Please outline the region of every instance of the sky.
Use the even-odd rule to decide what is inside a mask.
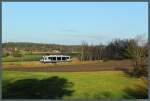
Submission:
[[[7,2],[3,2],[2,5],[2,42],[24,42],[45,43],[62,44],[71,45],[75,45],[80,44],[84,41],[90,44],[98,44],[102,43],[105,44],[113,40],[118,38],[120,39],[133,38],[138,35],[141,34],[148,36],[148,3],[146,2],[119,2],[62,2]]]

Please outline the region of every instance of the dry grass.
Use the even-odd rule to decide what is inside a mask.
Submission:
[[[43,67],[54,66],[58,65],[56,66],[60,65],[58,66],[63,65],[67,65],[82,64],[90,64],[99,63],[99,61],[85,61],[87,62],[74,61],[63,63],[42,63],[38,61],[25,61],[21,62],[3,62],[2,64],[3,68],[19,67],[23,67],[30,68],[37,67],[35,68],[39,67]]]
[[[73,61],[65,63],[42,63],[38,61],[31,61],[15,62],[3,62],[2,64],[3,68],[21,68],[19,67],[26,68],[39,68],[48,67],[52,67],[56,66],[54,67],[60,66],[58,67],[63,66],[74,66],[79,67],[80,65],[88,67],[88,64],[92,66],[99,67],[108,67],[112,68],[129,66],[131,63],[131,61],[129,60],[114,60],[104,61],[104,62],[100,60],[96,61],[87,61],[83,62],[79,61]]]

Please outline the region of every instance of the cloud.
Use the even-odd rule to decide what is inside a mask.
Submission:
[[[73,29],[68,29],[70,28],[66,29],[64,29],[60,31],[67,32],[71,32],[76,33],[80,33],[80,31]]]

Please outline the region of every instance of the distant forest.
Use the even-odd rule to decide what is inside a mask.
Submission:
[[[8,51],[14,51],[16,49],[27,51],[36,52],[51,52],[53,50],[57,50],[61,52],[78,52],[80,51],[81,45],[66,45],[52,44],[46,44],[36,43],[22,42],[7,42],[9,43],[4,43],[2,44],[2,48]]]
[[[147,57],[148,55],[148,44],[147,40],[142,40],[141,37],[137,37],[139,38],[131,39],[126,39],[122,40],[120,39],[116,39],[110,42],[106,45],[101,44],[97,45],[90,45],[86,42],[84,41],[80,44],[82,45],[67,45],[49,44],[32,43],[14,42],[4,43],[2,44],[3,52],[3,56],[7,56],[11,55],[16,56],[21,56],[22,52],[24,52],[24,54],[40,54],[44,55],[55,54],[75,54],[74,56],[78,57],[81,61],[92,60],[117,59],[127,59],[139,57]]]

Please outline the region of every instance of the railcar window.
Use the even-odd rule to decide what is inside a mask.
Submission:
[[[62,57],[62,60],[66,60],[66,57]]]
[[[51,60],[53,58],[49,57],[47,58]]]
[[[57,57],[57,60],[61,60],[61,57]]]
[[[52,60],[56,60],[56,57],[52,57]]]

